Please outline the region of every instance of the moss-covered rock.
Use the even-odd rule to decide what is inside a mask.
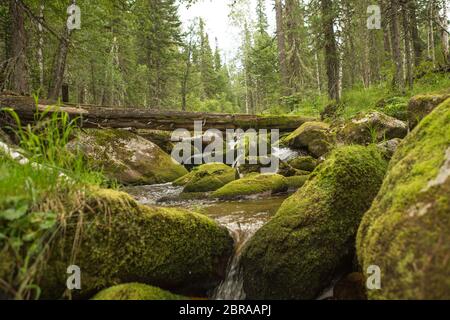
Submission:
[[[367,113],[360,114],[348,121],[338,133],[338,138],[345,143],[350,144],[359,144],[366,145],[371,143],[375,143],[396,138],[404,138],[408,132],[408,127],[404,122],[386,115],[380,112],[375,111]]]
[[[286,178],[277,174],[257,174],[253,173],[241,179],[232,182],[212,193],[211,198],[229,199],[238,198],[266,193],[274,194],[287,191],[288,187]]]
[[[298,175],[300,176],[296,176],[286,177],[289,188],[289,190],[296,190],[300,188],[305,184],[309,177],[309,175]]]
[[[314,171],[318,164],[317,160],[310,156],[302,156],[293,159],[289,161],[288,162],[290,166],[298,170],[300,170],[310,172]]]
[[[235,180],[237,176],[237,171],[233,168],[222,163],[211,163],[209,164],[201,165],[185,176],[176,181],[174,185],[183,185],[184,187],[183,193],[196,193],[214,191]]]
[[[170,155],[174,148],[174,141],[173,143],[171,139],[172,137],[172,133],[168,131],[154,130],[140,129],[136,131],[138,135],[150,141],[158,146],[165,152]]]
[[[128,283],[111,287],[100,292],[93,297],[92,300],[110,300],[114,301],[125,300],[131,300],[135,301],[146,300],[189,300],[182,296],[174,294],[156,287],[138,283]]]
[[[261,173],[262,169],[270,167],[271,158],[266,156],[261,156],[255,157],[247,156],[245,159],[245,163],[239,164],[239,165],[238,169],[240,174],[245,175],[247,175],[253,173]]]
[[[407,114],[408,101],[406,97],[388,97],[390,98],[385,98],[379,101],[376,105],[376,109],[391,117],[404,121],[408,121],[408,112]]]
[[[102,168],[105,174],[111,179],[115,179],[124,184],[154,184],[171,182],[188,173],[186,169],[181,165],[174,162],[172,158],[156,145],[149,141],[131,132],[123,130],[105,129],[87,129],[79,132],[76,139],[70,143],[69,149],[79,148],[92,163],[98,168]]]
[[[410,101],[407,108],[407,115],[409,126],[412,129],[426,116],[433,111],[436,107],[442,103],[450,97],[450,93],[445,94],[434,94],[418,95],[413,97]]]
[[[382,289],[368,292],[370,299],[450,299],[450,265],[449,261],[450,241],[450,99],[448,99],[423,120],[409,136],[403,141],[391,161],[389,169],[380,192],[369,211],[365,214],[358,232],[357,243],[358,258],[364,271],[371,265],[379,266],[382,273]]]
[[[350,274],[339,280],[336,284],[334,288],[334,299],[339,300],[367,300],[366,283],[364,275],[360,273],[355,272]]]
[[[102,189],[92,192],[87,201],[83,216],[74,216],[68,220],[66,228],[56,242],[39,282],[44,298],[60,298],[66,290],[66,270],[69,265],[78,265],[82,272],[82,291],[71,291],[75,298],[88,298],[103,289],[120,283],[137,282],[155,286],[178,293],[194,294],[203,294],[208,290],[216,286],[224,276],[227,262],[233,250],[233,240],[226,229],[221,227],[214,221],[203,215],[180,209],[139,206],[128,194]],[[71,249],[76,242],[76,251]]]
[[[398,147],[402,141],[401,139],[395,138],[397,139],[393,139],[379,143],[377,146],[380,151],[385,157],[388,160],[392,158],[396,151]]]
[[[369,208],[381,185],[387,164],[375,147],[349,146],[336,149],[312,174],[304,186],[284,202],[274,218],[258,231],[246,246],[241,258],[241,263],[243,268],[244,288],[248,299],[312,299],[317,297],[331,282],[337,269],[346,262],[347,258],[352,256],[354,249],[354,238],[363,214]]]
[[[286,145],[294,149],[305,149],[309,151],[312,155],[318,158],[329,152],[332,147],[332,138],[329,132],[330,127],[328,124],[321,122],[306,122],[295,131],[286,137],[281,140],[281,145]]]

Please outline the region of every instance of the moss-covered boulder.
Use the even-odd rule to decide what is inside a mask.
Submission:
[[[146,301],[153,300],[189,300],[182,296],[174,294],[156,287],[138,283],[128,283],[111,287],[100,292],[93,297],[92,300],[110,300],[114,301],[125,300],[141,301],[142,300]]]
[[[77,148],[81,150],[86,157],[98,168],[102,168],[105,174],[111,179],[115,179],[124,184],[154,184],[171,182],[188,173],[188,172],[181,164],[175,163],[171,157],[153,143],[129,131],[124,130],[104,129],[87,129],[79,132],[76,139],[70,143],[69,148],[73,149]]]
[[[171,139],[172,137],[172,133],[168,131],[154,130],[142,129],[137,130],[138,135],[150,141],[158,146],[165,152],[170,155],[175,146]]]
[[[314,299],[330,284],[337,270],[351,258],[354,252],[354,239],[362,216],[376,195],[382,182],[387,164],[375,147],[348,146],[336,149],[311,175],[305,185],[283,203],[276,216],[257,232],[246,245],[241,258],[241,264],[243,269],[244,289],[249,299]]]
[[[402,141],[401,139],[395,138],[397,139],[393,139],[379,143],[377,146],[380,151],[385,157],[387,159],[391,159],[395,153],[398,147]]]
[[[287,177],[286,179],[288,184],[289,190],[296,190],[302,187],[306,182],[309,178],[309,175],[298,175],[300,176],[295,176]]]
[[[214,287],[223,279],[228,260],[233,250],[233,241],[228,231],[206,216],[181,209],[140,206],[127,194],[110,190],[95,190],[88,198],[82,216],[76,215],[66,221],[66,228],[56,241],[39,283],[44,298],[60,298],[66,290],[67,266],[78,265],[82,273],[82,291],[71,291],[75,298],[89,298],[101,290],[120,283],[137,282],[151,285],[182,294],[202,294]]]
[[[288,187],[286,178],[277,174],[257,174],[253,173],[245,177],[230,183],[219,189],[211,194],[211,198],[229,199],[238,198],[261,194],[274,194],[287,191]]]
[[[237,171],[233,168],[222,163],[212,163],[203,165],[196,168],[185,176],[177,180],[174,184],[184,186],[183,192],[188,193],[197,193],[214,191],[233,181],[237,178]]]
[[[373,264],[381,268],[382,289],[369,291],[369,299],[450,299],[450,168],[450,99],[448,99],[423,120],[409,136],[402,143],[391,161],[389,169],[380,192],[369,211],[365,214],[358,232],[357,243],[358,258],[364,271]]]
[[[377,102],[376,109],[391,117],[404,121],[408,121],[408,115],[407,111],[408,103],[408,99],[405,97],[388,97],[390,98],[385,98]]]
[[[329,132],[330,126],[323,122],[306,122],[295,131],[286,137],[281,140],[281,145],[286,145],[294,149],[304,149],[309,151],[314,157],[318,158],[329,152],[332,147],[332,138]]]
[[[334,299],[339,300],[367,300],[366,287],[366,281],[364,275],[361,273],[355,272],[346,276],[338,281],[334,287]]]
[[[359,114],[346,123],[338,132],[338,138],[345,143],[350,144],[359,144],[366,145],[371,143],[375,143],[396,138],[404,138],[408,132],[407,124],[404,122],[386,115],[380,112],[374,111],[369,113]]]
[[[298,170],[310,172],[314,171],[318,164],[318,161],[314,158],[310,156],[301,156],[288,161],[288,164],[292,167]]]
[[[435,109],[439,105],[449,98],[450,98],[450,93],[445,94],[434,94],[418,95],[413,97],[410,101],[407,108],[407,115],[409,126],[412,129],[425,117]]]

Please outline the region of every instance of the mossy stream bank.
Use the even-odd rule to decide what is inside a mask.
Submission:
[[[221,201],[209,199],[185,200],[176,200],[182,193],[184,187],[179,187],[168,184],[141,186],[137,186],[126,188],[127,192],[132,195],[141,203],[147,205],[152,205],[157,204],[161,206],[176,207],[183,207],[206,215],[228,229],[235,241],[235,251],[229,262],[225,278],[215,290],[209,293],[209,298],[213,299],[234,300],[238,300],[245,299],[245,294],[243,290],[243,281],[240,266],[240,254],[245,243],[265,224],[272,218],[288,195],[287,193],[281,195],[262,198],[228,201]],[[169,197],[173,201],[167,202],[162,202],[158,200]]]

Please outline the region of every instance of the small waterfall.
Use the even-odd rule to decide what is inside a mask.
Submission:
[[[218,219],[219,223],[220,223],[228,228],[232,234],[236,244],[234,254],[228,265],[226,276],[222,282],[215,290],[212,296],[212,300],[245,300],[246,297],[243,286],[243,276],[240,263],[242,250],[244,246],[259,229],[264,225],[265,221],[256,219],[251,221],[247,221],[244,223],[236,222],[228,223],[226,221]]]

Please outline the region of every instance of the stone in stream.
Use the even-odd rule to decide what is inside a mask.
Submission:
[[[332,149],[333,145],[333,138],[329,132],[330,126],[323,122],[306,122],[291,134],[281,140],[281,144],[286,145],[294,149],[305,149],[316,158],[319,158],[327,153]]]
[[[381,269],[381,290],[368,290],[369,299],[450,299],[450,136],[450,99],[448,99],[423,120],[401,144],[391,161],[388,172],[378,196],[370,209],[364,216],[357,236],[357,255],[363,270],[367,270],[373,264]]]
[[[224,277],[228,260],[232,254],[234,243],[227,229],[220,226],[208,217],[182,209],[139,206],[128,194],[111,190],[99,189],[90,191],[86,199],[78,201],[85,204],[83,208],[78,208],[82,215],[77,214],[66,218],[65,228],[58,233],[50,250],[50,255],[44,265],[40,275],[38,284],[42,290],[42,299],[60,299],[66,290],[67,270],[68,266],[75,265],[81,268],[82,289],[71,292],[75,299],[89,298],[101,290],[119,283],[136,282],[155,286],[178,293],[189,295],[204,295],[207,291],[216,287]],[[11,270],[0,270],[0,278],[12,276]],[[77,252],[74,257],[71,252]]]
[[[120,183],[128,185],[145,184],[155,184],[171,182],[188,173],[188,172],[182,165],[175,163],[171,157],[153,143],[131,132],[125,130],[103,129],[88,129],[80,131],[77,135],[76,139],[69,143],[68,150],[74,150],[79,149],[95,167],[102,169],[107,177],[118,180]]]
[[[168,292],[159,288],[143,284],[137,283],[128,283],[111,287],[101,291],[92,298],[92,300],[110,300],[114,301],[125,300],[141,301],[158,300],[187,300],[188,298]]]
[[[300,170],[310,172],[314,171],[318,164],[317,160],[310,156],[300,156],[302,157],[297,157],[289,161],[288,162],[289,165],[294,168],[298,170]]]
[[[222,163],[210,163],[195,168],[188,174],[176,180],[173,184],[176,186],[184,186],[183,192],[188,193],[198,193],[214,191],[235,180],[238,176],[236,169]]]
[[[275,194],[285,192],[288,190],[288,184],[286,178],[277,174],[262,174],[252,173],[243,178],[232,182],[217,190],[210,195],[210,198],[225,199],[235,199],[266,194]]]
[[[387,140],[398,138],[402,139],[408,134],[408,128],[406,123],[377,111],[372,112],[359,114],[350,120],[341,128],[337,132],[338,139],[347,144],[359,144],[366,145],[372,143],[378,143]]]
[[[258,231],[245,247],[241,259],[244,278],[244,288],[248,299],[315,299],[331,283],[338,269],[352,260],[356,232],[364,212],[369,208],[381,185],[387,165],[375,146],[366,147],[360,146],[347,146],[336,149],[311,175],[305,185],[283,203],[276,216]]]
[[[172,134],[170,131],[152,130],[142,129],[138,129],[137,132],[138,135],[150,141],[158,146],[165,152],[170,155],[174,148],[175,146],[173,141],[172,143]]]

